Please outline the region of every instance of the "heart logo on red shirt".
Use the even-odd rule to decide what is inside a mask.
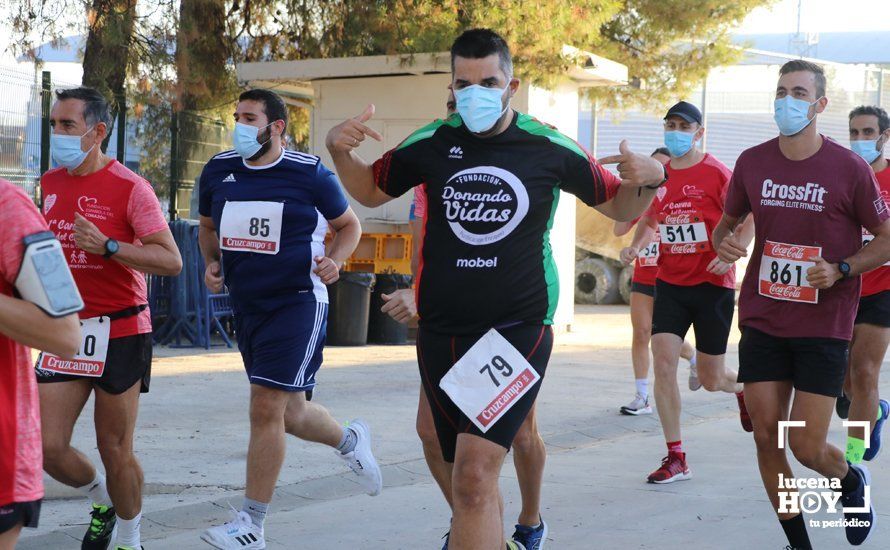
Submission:
[[[666,187],[662,186],[663,187],[659,187],[656,194],[659,201],[662,201],[666,195],[667,191]]]
[[[82,212],[86,212],[86,208],[89,206],[94,206],[98,204],[97,198],[82,196],[78,200],[78,209]]]
[[[51,194],[44,198],[44,214],[48,214],[58,199],[56,194]]]

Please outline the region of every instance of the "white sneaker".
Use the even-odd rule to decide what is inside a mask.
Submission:
[[[699,390],[702,386],[697,373],[697,368],[695,364],[690,363],[690,368],[689,372],[688,385],[690,390],[695,391]]]
[[[644,398],[641,394],[637,393],[633,401],[627,405],[620,407],[620,413],[627,415],[635,415],[633,416],[652,414],[653,411],[648,401],[648,396]]]
[[[356,448],[351,452],[343,454],[335,450],[335,454],[347,463],[349,467],[359,478],[359,482],[366,490],[370,496],[378,496],[382,490],[382,474],[376,460],[371,452],[371,435],[370,428],[363,420],[355,419],[347,424],[347,428],[352,429],[357,435]]]
[[[222,525],[209,528],[200,536],[203,541],[220,550],[241,550],[266,549],[263,533],[263,530],[254,525],[250,517],[245,511],[233,511],[233,516],[230,521]]]

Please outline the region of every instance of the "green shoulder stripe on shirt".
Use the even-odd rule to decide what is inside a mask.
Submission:
[[[545,137],[553,143],[564,147],[586,159],[589,157],[575,141],[561,133],[557,130],[539,121],[528,114],[520,113],[517,122],[517,127],[531,134]]]
[[[422,140],[431,138],[434,134],[441,126],[445,125],[453,127],[458,127],[462,123],[459,115],[455,113],[446,120],[438,119],[418,129],[411,134],[400,144],[396,148],[396,150],[402,149]]]

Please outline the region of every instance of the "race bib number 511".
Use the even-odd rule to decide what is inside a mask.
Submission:
[[[759,276],[759,293],[764,296],[779,300],[814,304],[818,303],[818,290],[810,285],[806,279],[807,270],[816,264],[809,259],[821,255],[822,247],[796,245],[766,241],[762,255]]]
[[[219,234],[220,238],[220,246],[223,250],[269,254],[277,254],[280,248],[280,240],[284,203],[263,201],[242,201],[240,202],[226,202],[222,214]]]
[[[439,386],[474,424],[483,434],[493,425],[540,380],[540,376],[531,364],[499,333],[493,328],[475,344],[445,375],[440,382]]]

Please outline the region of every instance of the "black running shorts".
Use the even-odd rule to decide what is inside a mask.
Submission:
[[[88,379],[93,381],[94,386],[101,388],[105,392],[116,395],[125,392],[136,383],[141,381],[141,393],[149,393],[152,357],[152,337],[150,333],[111,339],[109,343],[104,372],[101,377],[97,378],[51,372],[41,369],[35,369],[38,383],[47,383],[62,382],[81,379]]]
[[[24,527],[31,528],[37,528],[39,520],[42,500],[25,502],[13,503],[5,505],[0,505],[0,534],[7,532],[20,524]]]
[[[707,283],[690,286],[680,286],[657,280],[653,314],[652,334],[669,333],[684,339],[691,325],[694,330],[697,350],[710,355],[725,355],[734,311],[735,294],[733,289],[720,287]]]
[[[468,433],[481,437],[509,449],[515,436],[531,409],[543,381],[553,345],[553,333],[550,326],[522,324],[501,329],[497,331],[522,354],[541,376],[541,380],[537,383],[491,427],[483,434],[438,385],[449,369],[484,335],[454,336],[432,332],[421,327],[418,334],[417,345],[418,360],[423,387],[429,401],[444,460],[448,462],[454,462],[458,433]]]
[[[890,329],[890,291],[884,291],[873,295],[865,296],[860,298],[858,309],[854,324],[868,324]]]
[[[839,397],[842,393],[848,358],[848,342],[840,339],[814,337],[810,338],[785,338],[773,336],[750,327],[742,327],[742,334],[739,346],[739,364],[738,381],[743,383],[791,380],[796,390],[832,397]]]

